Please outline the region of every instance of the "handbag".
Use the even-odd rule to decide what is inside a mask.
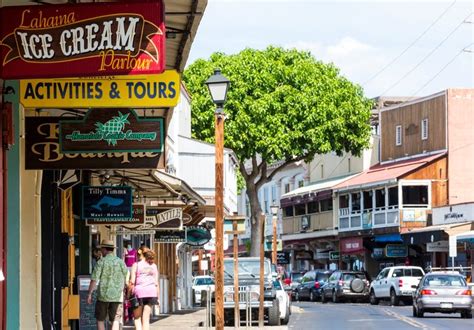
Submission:
[[[133,293],[129,296],[128,302],[129,300],[130,307],[132,310],[138,308],[140,305],[140,303],[137,296]]]

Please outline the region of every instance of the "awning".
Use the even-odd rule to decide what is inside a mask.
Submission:
[[[465,223],[460,223],[445,225],[440,225],[430,226],[418,228],[414,228],[402,233],[402,238],[404,243],[407,244],[415,245],[444,240],[448,240],[450,235],[452,236],[468,232],[473,228],[474,224],[473,222],[463,222]]]
[[[415,170],[420,168],[433,161],[446,155],[444,153],[440,153],[438,154],[406,160],[385,164],[378,164],[372,167],[368,170],[360,174],[333,187],[334,191],[338,191],[351,190],[371,186],[393,183],[397,182],[398,179]]]
[[[377,235],[374,237],[374,241],[382,243],[383,242],[403,242],[401,235],[398,233],[394,233],[390,234]]]
[[[463,242],[470,243],[474,243],[474,230],[470,230],[470,231],[456,235],[457,242],[460,242],[465,243]]]
[[[332,194],[332,187],[338,184],[355,176],[356,175],[348,175],[344,176],[320,181],[314,184],[309,185],[304,187],[298,188],[282,195],[280,202],[281,207],[285,207],[300,204],[331,198]]]

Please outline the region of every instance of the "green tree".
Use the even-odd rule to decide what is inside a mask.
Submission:
[[[225,106],[226,119],[225,128],[225,146],[232,149],[238,158],[240,172],[245,181],[247,195],[250,201],[252,230],[250,255],[258,256],[261,230],[260,221],[261,209],[257,192],[262,185],[269,181],[281,170],[291,163],[301,160],[309,161],[317,154],[350,152],[358,156],[369,144],[371,101],[364,96],[362,89],[341,75],[335,65],[319,62],[308,52],[289,50],[271,46],[264,50],[246,49],[237,54],[227,55],[218,52],[211,55],[209,60],[198,59],[184,71],[183,79],[192,97],[192,128],[194,137],[214,143],[214,113],[215,107],[204,82],[212,75],[215,68],[220,68],[222,72],[231,82]],[[270,164],[279,164],[270,168]]]

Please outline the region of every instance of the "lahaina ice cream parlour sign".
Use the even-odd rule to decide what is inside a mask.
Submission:
[[[163,118],[159,117],[155,117],[139,118],[133,110],[129,109],[90,109],[83,120],[60,120],[59,125],[60,149],[62,153],[114,152],[121,151],[134,152],[139,151],[162,152],[164,135]]]
[[[163,72],[165,65],[164,47],[165,43],[163,12],[163,3],[157,0],[152,2],[91,3],[87,4],[4,7],[0,8],[0,56],[2,60],[0,68],[0,77],[4,79],[21,79],[37,77],[58,77],[139,74],[154,74]]]

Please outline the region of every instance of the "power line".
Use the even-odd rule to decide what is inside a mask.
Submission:
[[[401,57],[425,35],[441,18],[453,7],[457,0],[455,0],[429,25],[427,29],[426,29],[411,43],[398,55],[371,77],[362,84],[364,86],[369,82],[376,78],[378,76]]]
[[[445,38],[434,48],[425,56],[411,69],[398,80],[388,88],[382,93],[381,92],[380,97],[384,95],[394,87],[400,83],[400,82],[414,71],[446,42],[462,25],[462,24],[466,23],[466,19],[470,17],[473,13],[471,12],[468,16],[459,23]]]

